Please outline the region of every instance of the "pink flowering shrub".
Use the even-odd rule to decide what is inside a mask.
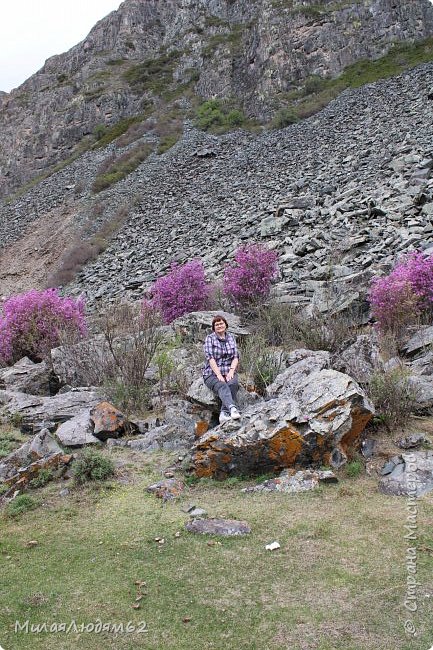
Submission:
[[[415,252],[405,257],[403,261],[396,265],[392,272],[387,276],[373,280],[369,296],[373,315],[381,331],[398,331],[422,313],[431,310],[433,306],[433,256],[427,256],[420,252]]]
[[[87,330],[84,312],[84,301],[70,298],[62,298],[54,288],[43,291],[32,290],[28,292],[11,297],[3,303],[0,315],[0,359],[9,364],[14,363],[22,357],[27,356],[35,361],[39,361],[54,347],[60,343],[60,333],[66,331],[83,336]]]
[[[248,244],[237,249],[234,260],[234,264],[226,267],[224,275],[224,291],[236,306],[244,307],[257,304],[267,299],[270,293],[271,282],[276,277],[278,270],[277,261],[278,257],[277,253],[258,244]]]
[[[202,264],[199,260],[193,260],[183,265],[173,264],[169,273],[156,281],[152,288],[153,299],[152,304],[159,309],[166,323],[170,323],[178,317],[188,312],[201,310],[207,307],[210,293],[210,288],[205,279],[204,268]]]

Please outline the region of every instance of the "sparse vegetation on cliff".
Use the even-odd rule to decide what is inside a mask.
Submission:
[[[310,116],[318,112],[328,104],[347,88],[354,88],[399,74],[422,63],[433,60],[433,37],[423,41],[412,43],[396,43],[386,55],[375,60],[361,60],[347,67],[342,74],[333,79],[314,76],[308,78],[300,89],[291,91],[280,96],[280,101],[284,106],[276,112],[270,126],[277,128],[282,128],[293,122]],[[289,122],[279,116],[289,115]]]
[[[152,151],[152,146],[146,143],[142,143],[137,145],[120,156],[113,156],[108,158],[99,169],[92,187],[93,192],[97,193],[109,187],[120,180],[124,178],[133,171],[149,156]]]

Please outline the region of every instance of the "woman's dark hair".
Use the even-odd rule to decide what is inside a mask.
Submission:
[[[228,324],[226,319],[222,316],[220,315],[218,315],[214,317],[212,321],[212,331],[215,331],[215,324],[220,321],[222,321],[225,323],[226,327],[227,328],[228,328]]]

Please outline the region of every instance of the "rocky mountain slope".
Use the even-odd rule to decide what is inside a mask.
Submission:
[[[76,294],[84,292],[92,304],[99,299],[127,295],[138,298],[152,280],[167,269],[173,260],[182,261],[198,256],[203,259],[210,277],[221,277],[222,267],[240,243],[259,240],[279,250],[281,275],[275,291],[281,299],[303,304],[312,299],[321,310],[328,306],[327,279],[332,273],[341,289],[335,298],[340,305],[363,297],[358,293],[376,272],[390,267],[396,256],[414,248],[428,249],[433,246],[433,161],[431,147],[433,139],[433,64],[425,64],[403,75],[354,90],[346,91],[319,114],[285,129],[256,135],[241,130],[217,137],[187,127],[183,139],[164,155],[152,154],[136,171],[96,196],[90,191],[97,169],[108,156],[136,145],[118,149],[115,142],[105,149],[90,151],[0,211],[0,239],[6,246],[0,259],[2,293],[35,287],[35,269],[39,269],[38,285],[59,265],[70,234],[59,236],[67,228],[97,232],[101,224],[117,218],[120,207],[128,213],[124,224],[105,251],[92,263],[85,267],[69,290]],[[11,252],[17,256],[25,249],[21,271],[12,265]],[[50,218],[53,228],[48,240],[43,226]]]
[[[43,68],[10,94],[0,96],[0,195],[5,195],[54,164],[82,151],[95,128],[114,124],[124,117],[157,115],[174,104],[181,118],[199,102],[214,97],[224,98],[250,116],[266,121],[284,103],[286,96],[312,76],[333,77],[354,61],[380,57],[396,42],[422,39],[433,34],[433,8],[429,0],[319,0],[185,0],[126,0],[119,9],[99,22],[85,40],[66,53],[48,59]]]

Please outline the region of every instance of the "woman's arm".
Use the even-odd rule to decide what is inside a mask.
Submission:
[[[214,373],[219,381],[225,381],[225,380],[220,371],[217,364],[215,359],[213,357],[209,359],[209,364]]]
[[[233,378],[238,366],[239,362],[239,355],[238,351],[234,337],[233,336],[234,352],[233,357],[231,362],[229,371],[226,377],[226,380],[229,381]]]

